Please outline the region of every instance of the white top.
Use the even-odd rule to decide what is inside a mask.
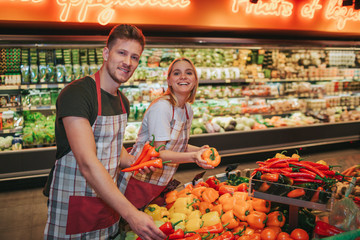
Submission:
[[[171,138],[171,132],[170,123],[172,119],[173,115],[173,108],[168,100],[161,99],[150,105],[145,114],[142,123],[136,142],[144,142],[152,140],[152,133],[155,137],[155,141],[169,141]],[[185,108],[175,107],[174,110],[174,119],[179,120],[184,123],[186,119],[186,113]],[[193,115],[193,111],[189,103],[185,104],[190,121],[192,121]]]

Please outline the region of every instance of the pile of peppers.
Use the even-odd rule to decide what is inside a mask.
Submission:
[[[145,167],[149,167],[162,168],[164,163],[167,163],[171,161],[169,161],[163,162],[161,158],[158,158],[160,155],[159,149],[164,146],[166,145],[161,145],[157,148],[154,147],[155,136],[153,135],[152,134],[153,140],[149,143],[145,144],[140,155],[134,163],[128,168],[123,169],[120,171],[125,172],[134,172],[134,175],[138,174],[139,170]]]
[[[332,170],[333,166],[324,165],[324,164],[301,160],[300,155],[294,154],[290,157],[285,156],[271,158],[261,162],[256,162],[259,166],[252,174],[253,179],[263,180],[263,183],[255,183],[255,190],[292,198],[297,198],[314,202],[326,203],[330,197],[331,188],[335,185],[337,181],[343,181],[345,176],[336,171]],[[298,188],[290,187],[281,188],[270,183],[276,183],[285,184],[289,186],[295,186]],[[312,189],[312,191],[306,191],[306,189]]]

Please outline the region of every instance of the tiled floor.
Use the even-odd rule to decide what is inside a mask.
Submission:
[[[42,186],[45,179],[39,179],[31,181],[22,181],[9,184],[0,183],[0,240],[38,240],[43,238],[43,232],[47,214],[47,199],[42,194]],[[337,148],[333,147],[325,149],[304,151],[303,157],[311,161],[325,160],[330,164],[343,166],[340,170],[356,164],[360,164],[360,151],[359,144],[354,144],[354,146]],[[224,172],[226,167],[230,163],[240,163],[238,169],[252,168],[256,167],[255,161],[262,160],[273,156],[273,153],[250,155],[242,156],[231,159],[225,159],[224,165],[220,166],[213,170],[207,170],[204,178],[213,175]],[[195,175],[203,171],[191,165],[187,165],[179,169],[175,176],[176,179],[183,183],[191,181]]]

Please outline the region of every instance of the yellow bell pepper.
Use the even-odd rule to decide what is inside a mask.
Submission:
[[[170,221],[173,223],[175,223],[181,220],[182,220],[184,223],[187,218],[186,214],[182,213],[178,213],[174,212],[170,219]]]
[[[165,207],[160,207],[160,214],[161,218],[168,218],[170,214],[169,213],[168,209]]]
[[[211,226],[221,222],[219,213],[215,211],[207,213],[205,213],[202,217],[203,222],[203,226],[201,227]]]
[[[200,228],[202,224],[202,220],[199,218],[194,217],[194,218],[189,219],[186,223],[185,227],[186,231],[194,231],[200,229]]]
[[[189,220],[193,218],[199,218],[200,219],[202,215],[200,211],[199,210],[195,210],[193,211],[188,215],[187,219]]]
[[[181,197],[176,200],[173,206],[174,208],[174,212],[179,213],[183,213],[187,215],[191,213],[193,208],[191,206],[192,201],[191,198]]]
[[[162,218],[161,214],[161,210],[160,206],[159,206],[156,204],[152,204],[148,205],[145,209],[144,212],[152,217],[154,221],[156,220],[160,220]]]

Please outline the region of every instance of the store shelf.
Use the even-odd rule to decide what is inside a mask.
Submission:
[[[196,146],[209,145],[218,149],[220,154],[224,157],[239,156],[247,154],[282,150],[291,148],[295,148],[317,146],[354,141],[360,141],[360,120],[351,122],[319,124],[306,126],[277,128],[258,130],[243,131],[241,132],[237,131],[213,134],[208,134],[192,135],[188,143]],[[4,181],[22,178],[29,178],[33,177],[46,176],[55,161],[56,147],[41,147],[43,148],[22,149],[24,150],[0,152],[0,181]],[[124,148],[133,147],[134,141],[124,141]]]

